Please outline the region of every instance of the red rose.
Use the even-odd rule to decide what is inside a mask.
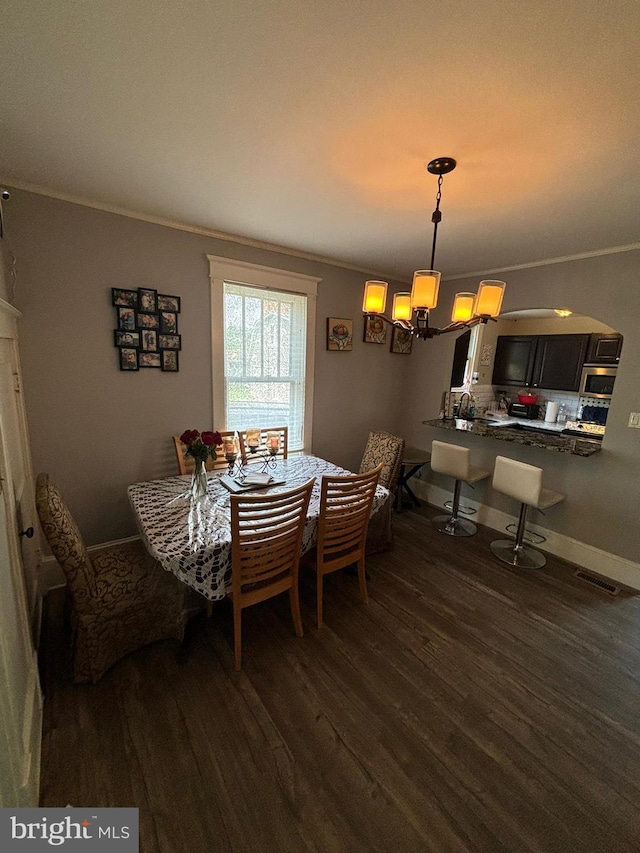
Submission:
[[[221,434],[217,431],[212,432],[208,431],[201,434],[201,440],[206,446],[215,448],[216,447],[222,445],[222,438]]]
[[[191,444],[199,438],[200,434],[198,430],[186,430],[180,437],[180,441],[187,446]]]

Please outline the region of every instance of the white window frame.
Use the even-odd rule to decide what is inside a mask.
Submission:
[[[476,368],[475,366],[476,358],[479,348],[479,344],[481,337],[482,324],[478,324],[471,328],[471,333],[467,355],[463,384],[458,387],[451,387],[450,391],[455,393],[467,391],[471,391],[473,373]]]
[[[313,399],[315,364],[315,342],[317,287],[322,279],[298,273],[207,254],[211,287],[212,374],[213,388],[213,423],[217,429],[226,429],[226,404],[224,362],[224,283],[228,282],[276,291],[296,293],[307,296],[306,346],[305,359],[305,409],[303,429],[304,453],[311,453],[312,443]]]

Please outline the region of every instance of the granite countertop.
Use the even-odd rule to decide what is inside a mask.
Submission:
[[[601,451],[601,441],[559,434],[558,428],[547,429],[540,421],[529,422],[511,419],[505,424],[493,425],[484,420],[434,419],[422,422],[425,425],[448,431],[469,432],[476,435],[557,452],[584,457],[591,456]],[[532,430],[532,424],[537,425]]]

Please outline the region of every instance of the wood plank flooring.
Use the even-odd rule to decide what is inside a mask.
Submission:
[[[243,671],[233,670],[231,607],[225,602],[215,605],[213,618],[194,617],[182,648],[170,640],[142,649],[119,662],[95,687],[70,684],[59,594],[51,594],[41,653],[45,702],[41,796],[42,806],[139,806],[142,853],[217,853],[221,851],[371,851],[562,853],[636,853],[640,848],[640,596],[626,592],[614,597],[573,577],[574,568],[552,557],[541,571],[513,570],[494,559],[487,544],[499,535],[485,528],[466,540],[439,535],[429,520],[438,511],[424,507],[395,516],[395,551],[368,559],[370,606],[360,604],[356,579],[341,572],[325,580],[325,627],[315,629],[315,578],[305,572],[301,592],[305,637],[294,637],[286,596],[244,611]]]

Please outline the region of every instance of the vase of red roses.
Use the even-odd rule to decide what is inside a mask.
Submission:
[[[209,457],[215,458],[217,454],[217,446],[222,445],[222,438],[219,432],[205,431],[201,433],[197,430],[187,430],[180,436],[180,440],[186,447],[185,456],[194,458],[194,469],[190,489],[191,496],[195,499],[203,498],[207,493],[207,481],[206,462]]]

